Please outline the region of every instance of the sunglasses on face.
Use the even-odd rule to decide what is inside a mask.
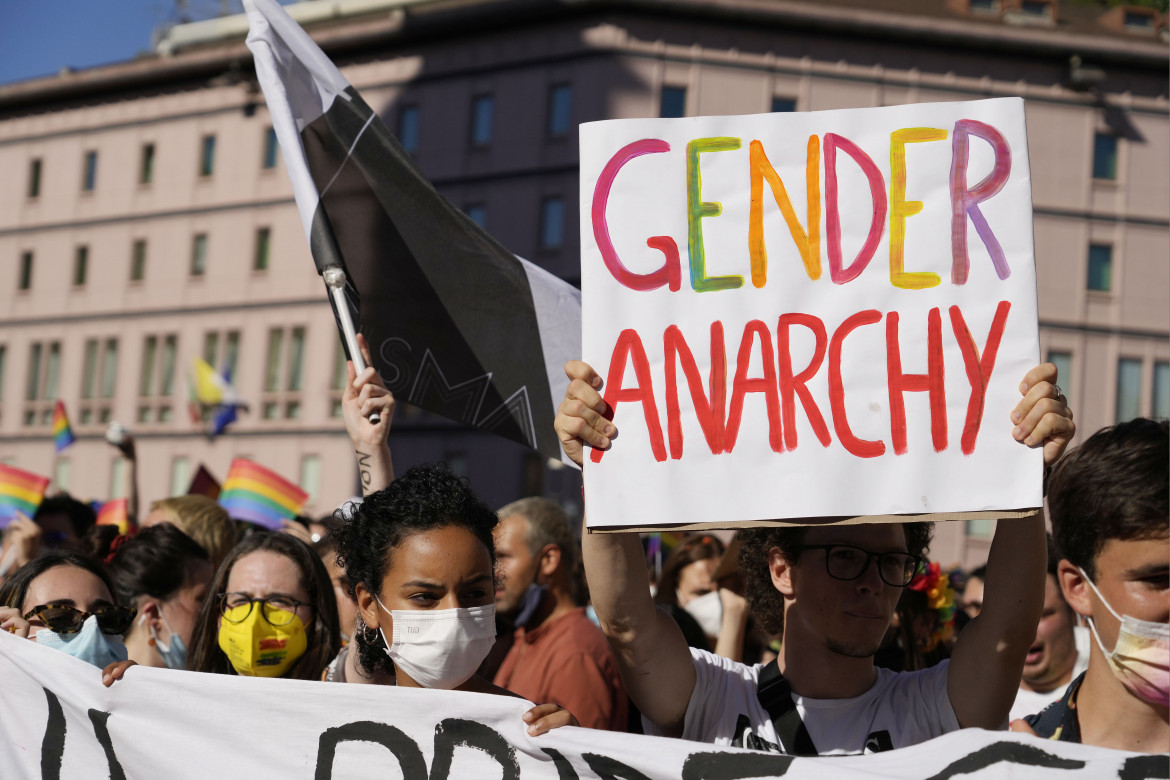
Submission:
[[[98,607],[92,612],[83,611],[69,604],[59,603],[48,603],[34,607],[23,616],[25,620],[39,619],[50,630],[60,634],[70,634],[79,632],[88,618],[92,616],[96,617],[100,631],[108,635],[122,635],[128,631],[136,614],[136,609],[124,606],[106,605]]]

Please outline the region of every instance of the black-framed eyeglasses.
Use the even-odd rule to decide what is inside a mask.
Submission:
[[[879,575],[883,582],[894,587],[905,587],[912,581],[921,561],[920,556],[908,553],[898,552],[875,553],[855,546],[842,544],[824,544],[822,545],[800,545],[799,550],[820,549],[825,550],[825,558],[827,573],[833,578],[846,581],[858,580],[868,569],[871,560],[877,559]]]
[[[218,594],[219,610],[222,617],[230,623],[241,623],[249,617],[255,604],[261,604],[261,615],[272,626],[282,626],[290,624],[296,615],[297,607],[313,607],[309,603],[296,600],[289,596],[276,594],[265,598],[253,598],[245,593],[231,592]],[[236,611],[240,607],[247,607],[246,611]]]
[[[136,614],[136,608],[112,605],[99,606],[92,612],[86,612],[75,607],[71,604],[51,602],[34,607],[23,616],[25,620],[38,619],[50,630],[59,634],[71,634],[80,632],[85,622],[91,616],[96,617],[99,629],[102,633],[109,635],[122,635],[128,631]]]

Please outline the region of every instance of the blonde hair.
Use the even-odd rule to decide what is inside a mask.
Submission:
[[[183,495],[160,500],[151,504],[150,511],[162,511],[168,520],[193,539],[208,552],[214,570],[224,560],[237,541],[236,527],[227,512],[217,503],[208,497],[200,495]]]

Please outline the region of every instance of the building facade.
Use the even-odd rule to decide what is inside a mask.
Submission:
[[[1043,355],[1057,364],[1082,434],[1124,418],[1170,414],[1170,116],[1166,17],[1148,8],[1037,0],[642,1],[477,0],[457,5],[433,0],[318,0],[289,7],[398,136],[441,192],[512,250],[573,282],[580,280],[576,125],[597,119],[818,110],[1013,96],[1026,98]],[[322,514],[356,491],[356,470],[339,413],[344,364],[323,285],[315,273],[244,41],[245,19],[230,17],[173,28],[148,58],[0,87],[0,289],[0,460],[46,475],[78,497],[104,499],[124,492],[125,466],[102,437],[110,420],[130,426],[139,440],[139,484],[144,502],[183,491],[200,463],[222,479],[233,456],[260,460],[311,492],[309,513]],[[445,459],[495,505],[532,492],[553,495],[579,510],[578,477],[518,447],[413,409],[399,409],[391,439],[398,467]],[[249,410],[225,435],[211,441],[188,410],[186,370],[195,355],[226,367]],[[949,525],[938,529],[935,558],[969,563],[986,556],[990,527]],[[79,441],[57,458],[48,423],[57,398],[66,404]]]

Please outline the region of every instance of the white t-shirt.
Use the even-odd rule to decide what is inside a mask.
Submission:
[[[1050,704],[1059,700],[1063,695],[1067,687],[1065,683],[1045,693],[1039,693],[1020,688],[1010,711],[1009,720],[1014,720],[1038,713]],[[1069,682],[1087,670],[1090,653],[1089,645],[1091,638],[1089,629],[1077,625],[1073,630],[1077,655]]]
[[[793,694],[793,702],[819,755],[875,753],[920,743],[960,728],[947,693],[948,660],[934,667],[916,672],[895,672],[877,667],[877,681],[869,691],[850,699],[813,699]],[[782,752],[772,720],[757,698],[758,678],[764,665],[748,666],[702,650],[691,649],[697,681],[685,717],[682,738],[700,742]],[[645,734],[661,735],[656,726],[643,718]]]

